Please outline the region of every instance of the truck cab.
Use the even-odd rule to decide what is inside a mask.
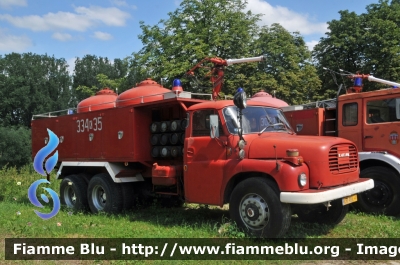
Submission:
[[[258,236],[274,237],[281,236],[288,229],[292,213],[297,214],[302,220],[326,223],[339,223],[348,212],[348,204],[356,200],[357,193],[373,188],[373,180],[359,179],[357,148],[352,142],[339,138],[303,136],[296,135],[280,109],[270,104],[254,101],[248,101],[246,109],[241,110],[231,101],[223,100],[197,104],[188,108],[188,126],[186,133],[183,167],[185,201],[195,203],[203,203],[220,206],[229,202],[230,214],[239,226]]]

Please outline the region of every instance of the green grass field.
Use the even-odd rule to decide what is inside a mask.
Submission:
[[[209,207],[202,205],[185,205],[179,208],[163,208],[156,203],[146,208],[141,207],[119,215],[109,215],[103,214],[93,215],[89,213],[73,212],[66,208],[62,208],[56,216],[48,220],[43,220],[34,213],[35,209],[45,212],[51,208],[38,209],[31,204],[27,196],[27,191],[32,182],[42,177],[29,167],[25,167],[19,172],[14,169],[4,169],[0,170],[0,225],[0,232],[3,238],[194,238],[246,238],[245,234],[237,229],[230,219],[227,208]],[[341,224],[334,227],[300,222],[294,215],[292,218],[292,224],[286,236],[288,238],[400,238],[400,217],[373,216],[352,211],[348,214]],[[4,239],[2,241],[0,251],[0,264],[124,264],[131,264],[132,261],[42,261],[5,261]],[[200,263],[225,264],[264,264],[264,261],[173,261],[178,264],[196,264]],[[52,177],[51,188],[58,192],[59,182]],[[161,261],[155,260],[139,262],[149,264],[163,264],[169,261]],[[287,264],[290,262],[280,261],[275,262],[282,264]]]

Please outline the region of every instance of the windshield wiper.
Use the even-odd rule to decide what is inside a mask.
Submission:
[[[283,123],[276,123],[274,124],[270,124],[262,129],[258,134],[259,135],[261,135],[267,128],[272,127],[278,126],[278,125],[286,127],[285,126]]]

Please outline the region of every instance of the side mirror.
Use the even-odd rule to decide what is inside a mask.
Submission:
[[[399,119],[400,119],[400,98],[396,98],[396,104],[395,102],[396,106],[396,118]]]
[[[218,115],[211,115],[209,116],[210,132],[210,136],[212,139],[220,137],[219,136],[219,126]]]
[[[237,107],[241,110],[245,109],[247,106],[247,98],[245,93],[243,89],[244,88],[238,88],[233,100],[236,107]]]

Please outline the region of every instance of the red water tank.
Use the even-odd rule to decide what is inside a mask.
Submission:
[[[280,108],[283,107],[287,106],[289,105],[285,102],[279,99],[273,97],[268,93],[263,90],[261,90],[261,91],[253,95],[249,100],[259,101],[267,103],[271,105],[272,106]]]
[[[108,88],[104,88],[95,94],[95,95],[83,100],[78,104],[77,109],[77,113],[87,112],[104,109],[111,108],[115,107],[115,102],[117,98],[117,94],[112,90]]]
[[[117,99],[116,103],[117,107],[119,107],[137,104],[150,102],[154,101],[163,100],[164,98],[164,94],[172,91],[163,87],[152,79],[149,78],[139,83],[136,87],[135,87],[128,90],[120,94]]]

